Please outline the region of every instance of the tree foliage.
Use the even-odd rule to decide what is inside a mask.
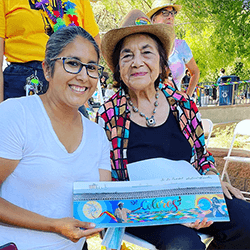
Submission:
[[[182,9],[176,18],[176,26],[175,30],[178,38],[185,39],[191,48],[195,59],[201,72],[201,76],[200,81],[215,81],[218,76],[219,68],[226,68],[226,74],[238,74],[242,80],[246,80],[250,78],[249,72],[250,64],[250,0],[179,0],[175,3],[182,5]],[[149,0],[103,0],[93,3],[93,9],[101,32],[106,32],[111,29],[118,27],[123,17],[131,10],[136,8],[145,12],[149,11],[153,1]]]

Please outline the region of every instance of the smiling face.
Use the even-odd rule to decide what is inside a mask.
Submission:
[[[160,58],[157,44],[150,36],[142,34],[136,34],[127,37],[124,39],[120,54],[119,62],[120,72],[120,76],[122,80],[129,89],[131,91],[138,91],[143,90],[150,89],[154,88],[154,83],[157,78],[161,72],[160,63]]]
[[[55,63],[54,74],[49,79],[49,87],[48,91],[50,95],[50,98],[52,98],[56,101],[62,104],[65,104],[71,107],[79,107],[85,103],[92,95],[96,88],[98,79],[91,78],[87,73],[85,67],[77,74],[72,74],[65,71],[63,65],[63,60],[56,60]],[[67,45],[64,49],[57,57],[69,57],[77,59],[86,64],[91,63],[98,63],[98,58],[97,53],[92,43],[88,40],[82,37],[77,36],[74,41]],[[45,69],[45,75],[49,75],[48,69]]]
[[[174,11],[173,7],[166,7],[162,9],[160,9],[162,10],[158,12],[160,13],[156,15],[152,18],[152,22],[155,24],[158,23],[162,23],[170,25],[174,25],[174,19],[175,19],[174,15],[170,14],[167,17],[164,12],[161,12],[165,10],[168,11]]]

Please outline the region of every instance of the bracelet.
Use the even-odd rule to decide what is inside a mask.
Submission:
[[[217,175],[221,175],[220,174],[216,168],[211,167],[209,168],[208,168],[203,171],[203,175],[206,175],[209,171],[213,172]]]

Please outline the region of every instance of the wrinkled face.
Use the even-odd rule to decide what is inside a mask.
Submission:
[[[56,60],[55,63],[54,73],[52,77],[49,78],[49,91],[53,94],[53,98],[60,103],[68,105],[72,107],[80,107],[91,97],[94,92],[96,88],[98,79],[91,78],[87,73],[86,69],[87,68],[83,66],[81,71],[77,74],[73,74],[65,71],[63,64],[63,60]],[[98,64],[98,57],[94,47],[92,43],[83,37],[77,36],[74,41],[67,45],[64,49],[57,57],[64,57],[76,59],[86,64],[93,63]],[[68,66],[72,68],[75,67],[74,60],[69,60],[66,70]],[[49,72],[46,73],[49,74]]]
[[[153,23],[164,23],[170,25],[174,25],[174,23],[175,15],[170,13],[173,13],[174,11],[173,7],[165,7],[167,8],[163,8],[160,13],[154,16],[152,20]]]
[[[148,88],[154,88],[154,83],[157,78],[161,72],[160,63],[160,56],[158,51],[158,47],[156,43],[150,36],[142,34],[135,34],[125,38],[121,49],[119,61],[120,73],[121,79],[130,90],[135,91],[142,90]]]

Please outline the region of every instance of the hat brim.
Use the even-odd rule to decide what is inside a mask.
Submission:
[[[146,15],[151,19],[154,14],[161,9],[168,7],[171,7],[175,8],[175,11],[176,9],[177,13],[181,10],[182,6],[180,5],[173,5],[165,4],[167,5],[163,5],[159,7],[153,9],[149,11]]]
[[[118,42],[122,39],[132,34],[147,33],[155,35],[161,42],[166,52],[167,56],[168,57],[169,57],[175,37],[174,29],[173,26],[165,24],[152,24],[148,25],[137,25],[126,27],[111,30],[106,33],[102,39],[101,44],[101,48],[102,54],[112,72],[114,72],[115,68],[115,65],[113,65],[113,58],[114,50]]]

